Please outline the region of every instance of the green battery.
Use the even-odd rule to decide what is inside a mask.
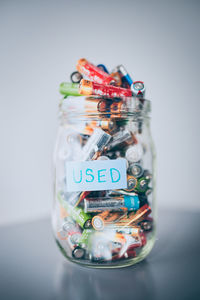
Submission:
[[[74,207],[70,205],[66,202],[60,192],[59,194],[58,192],[58,196],[57,196],[60,203],[66,210],[71,217],[83,228],[89,228],[91,225],[91,220],[92,218],[90,214],[85,213],[83,209],[79,207]]]
[[[145,192],[149,189],[148,185],[150,180],[149,180],[144,177],[142,177],[137,180],[137,184],[135,188],[134,187],[134,191],[138,192],[139,193],[147,193]]]
[[[85,229],[82,233],[81,237],[78,244],[79,244],[80,247],[85,248],[89,246],[90,240],[91,237],[94,232],[94,230],[92,229]]]
[[[75,83],[70,83],[64,82],[60,84],[59,90],[62,95],[69,96],[83,96],[79,94],[79,84]]]

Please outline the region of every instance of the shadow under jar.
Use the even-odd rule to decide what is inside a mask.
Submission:
[[[107,99],[90,97],[76,97],[70,96],[62,99],[59,108],[59,114],[60,124],[57,137],[54,156],[55,177],[54,188],[55,197],[52,220],[55,239],[64,256],[69,260],[87,266],[103,268],[123,267],[134,264],[144,259],[151,250],[155,242],[156,216],[155,193],[155,179],[154,166],[155,156],[153,142],[151,137],[149,111],[150,113],[150,101],[142,98]]]

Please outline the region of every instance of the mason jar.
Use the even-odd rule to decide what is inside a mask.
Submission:
[[[155,241],[156,219],[155,186],[155,174],[154,170],[155,154],[150,129],[150,115],[151,105],[150,101],[143,98],[135,97],[119,99],[109,99],[81,96],[77,97],[69,96],[62,99],[59,106],[59,125],[54,155],[54,168],[55,172],[54,183],[54,203],[52,220],[54,235],[58,246],[65,257],[69,260],[87,266],[102,268],[122,267],[132,265],[144,259],[150,253]]]

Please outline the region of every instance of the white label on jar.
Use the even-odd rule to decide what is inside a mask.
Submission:
[[[66,183],[68,192],[79,191],[94,191],[105,190],[122,189],[127,188],[126,160],[127,159],[120,159],[110,160],[78,161],[80,162],[75,161],[71,162],[67,161],[66,164]]]

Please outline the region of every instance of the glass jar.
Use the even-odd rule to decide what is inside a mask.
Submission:
[[[63,254],[71,261],[84,265],[95,267],[122,267],[134,264],[144,259],[152,249],[155,241],[156,217],[155,194],[155,176],[154,169],[155,153],[150,131],[150,101],[136,97],[120,99],[101,99],[93,97],[78,97],[70,96],[62,99],[59,108],[60,127],[59,126],[54,156],[55,174],[53,220],[53,228],[56,241]]]

